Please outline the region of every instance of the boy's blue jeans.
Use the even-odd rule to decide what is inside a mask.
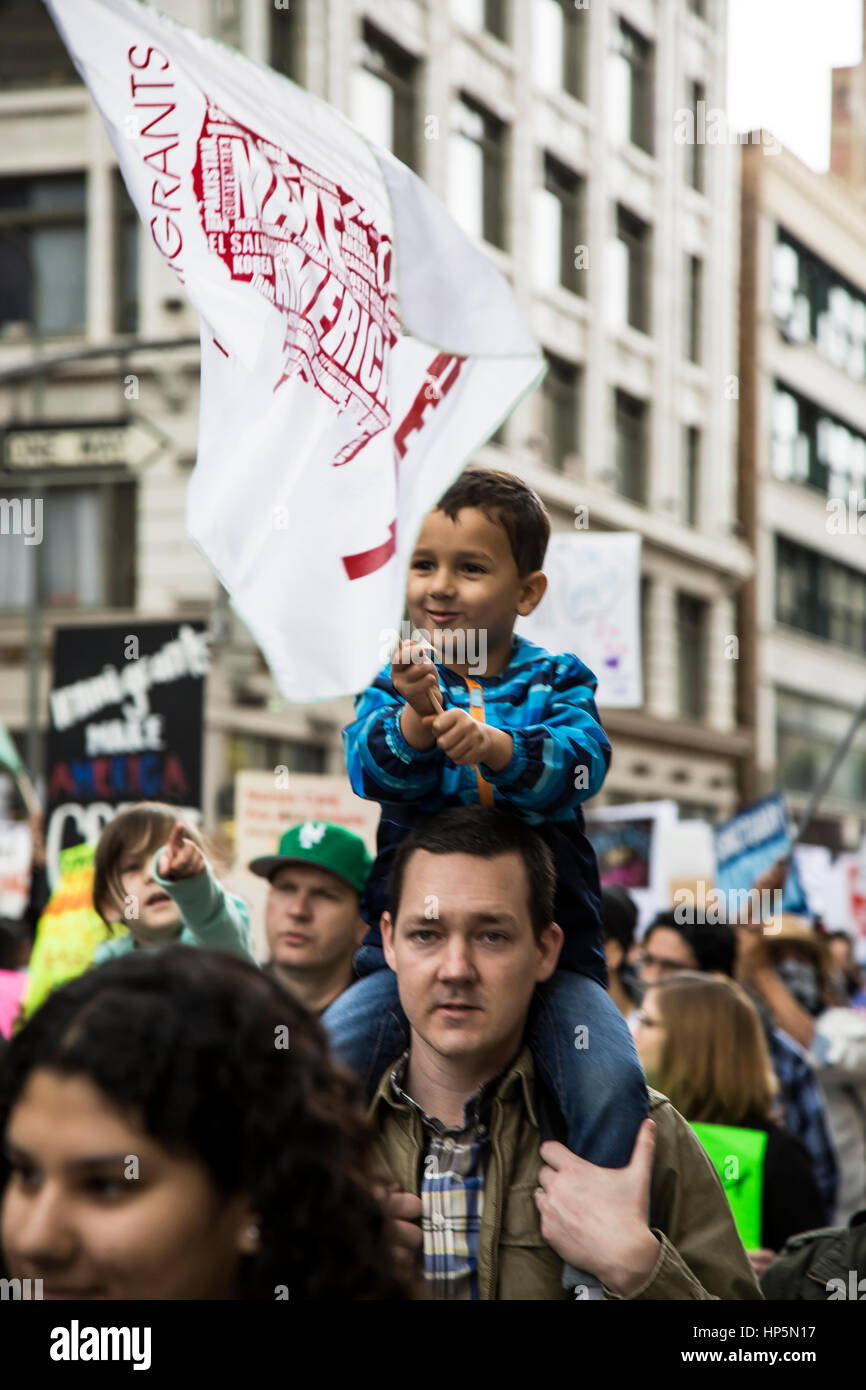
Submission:
[[[597,982],[571,971],[557,971],[549,981],[537,986],[526,1033],[539,1078],[558,1105],[565,1123],[567,1148],[588,1161],[603,1167],[624,1167],[630,1160],[638,1129],[649,1112],[646,1085],[627,1024],[605,990]],[[388,1062],[396,1061],[409,1045],[409,1027],[399,1000],[396,976],[386,965],[380,948],[365,945],[355,956],[356,970],[374,970],[345,991],[326,1011],[322,1019],[338,1058],[362,1079],[367,1100],[371,1100]]]

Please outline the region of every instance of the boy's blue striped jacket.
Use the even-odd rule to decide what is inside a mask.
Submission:
[[[510,764],[497,774],[482,765],[480,772],[493,789],[493,804],[511,810],[536,827],[553,851],[557,876],[556,919],[566,934],[559,965],[608,983],[601,937],[599,880],[595,855],[585,835],[581,803],[600,790],[612,753],[593,699],[597,683],[593,673],[573,654],[556,655],[515,633],[511,660],[500,675],[465,679],[443,666],[437,667],[445,708],[479,706],[486,722],[513,735],[514,751]],[[364,944],[380,946],[379,919],[387,904],[387,879],[395,848],[419,822],[447,805],[477,803],[481,799],[475,769],[456,765],[438,748],[419,753],[406,742],[398,724],[405,703],[395,690],[386,665],[371,686],[355,698],[356,720],[342,732],[347,770],[355,794],[382,804],[377,857],[361,901],[361,913],[370,927]]]

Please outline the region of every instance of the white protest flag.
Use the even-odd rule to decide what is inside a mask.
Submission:
[[[201,317],[202,377],[198,460],[188,490],[186,523],[264,651],[284,696],[295,701],[329,699],[366,686],[381,663],[384,633],[401,622],[409,552],[423,518],[471,456],[543,374],[543,361],[503,277],[461,231],[422,181],[386,151],[374,146],[333,108],[268,69],[163,17],[136,0],[45,0],[48,8],[106,123],[130,196],[161,253],[178,274]]]

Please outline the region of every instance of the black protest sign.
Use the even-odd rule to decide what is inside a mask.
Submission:
[[[53,681],[49,697],[46,810],[46,849],[51,870],[63,847],[97,839],[101,827],[121,806],[141,801],[162,801],[190,811],[201,807],[201,794],[204,681],[208,665],[208,634],[202,622],[60,628],[55,633]]]

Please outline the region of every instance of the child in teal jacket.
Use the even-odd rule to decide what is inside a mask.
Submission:
[[[158,949],[171,943],[227,950],[253,960],[248,906],[242,899],[227,892],[213,876],[199,831],[175,819],[173,808],[156,803],[141,803],[123,811],[103,829],[96,851],[93,894],[95,907],[107,923],[124,922],[129,932],[104,942],[97,950],[93,961],[97,965],[136,949]]]

